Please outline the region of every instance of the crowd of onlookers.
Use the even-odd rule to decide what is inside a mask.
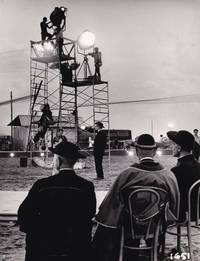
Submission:
[[[151,134],[143,134],[137,137],[134,144],[138,160],[119,174],[100,206],[96,215],[96,199],[94,186],[92,182],[78,176],[74,171],[73,167],[77,160],[85,157],[74,144],[64,139],[53,148],[49,149],[57,156],[55,164],[57,169],[57,174],[37,181],[30,190],[27,197],[20,206],[18,212],[18,222],[20,226],[20,230],[26,233],[26,261],[80,260],[113,261],[118,259],[120,236],[120,229],[122,218],[125,212],[126,202],[129,197],[130,193],[136,187],[158,188],[164,190],[167,195],[168,207],[165,214],[165,223],[168,224],[185,220],[188,206],[187,201],[188,191],[192,184],[200,179],[200,164],[195,149],[195,144],[199,144],[198,130],[194,129],[194,135],[189,132],[184,130],[167,132],[167,136],[170,142],[174,157],[177,157],[177,164],[171,170],[167,169],[154,159],[158,145]],[[102,179],[104,178],[101,167],[103,148],[100,154],[96,150],[97,178]],[[124,253],[124,260],[128,261],[137,258],[137,253],[126,251]],[[192,197],[192,219],[194,218],[197,202],[196,193]],[[98,123],[96,127],[99,141],[105,140],[101,130],[103,126]],[[130,245],[137,246],[141,243],[137,240],[130,240]],[[93,221],[97,226],[94,236],[92,235]]]

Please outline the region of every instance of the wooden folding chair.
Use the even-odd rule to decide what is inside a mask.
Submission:
[[[186,213],[186,217],[184,221],[180,223],[180,222],[175,223],[177,230],[176,234],[168,229],[167,228],[167,233],[172,235],[176,235],[177,237],[177,251],[181,253],[181,237],[187,237],[189,250],[189,254],[190,258],[192,261],[194,260],[192,244],[192,236],[196,236],[199,235],[200,237],[200,219],[199,215],[200,207],[200,180],[198,180],[191,186],[188,192],[188,200],[187,205],[188,203],[188,209]],[[197,203],[195,213],[196,211],[195,219],[194,223],[193,221],[192,223],[192,217],[191,212],[192,214],[191,201],[192,199],[196,201]],[[181,229],[182,227],[186,227],[187,229],[186,233],[181,233]],[[193,234],[192,232],[192,227],[195,231],[196,228],[196,230]]]
[[[167,192],[161,188],[151,187],[140,187],[136,186],[124,191],[122,191],[121,196],[124,202],[125,206],[121,224],[121,230],[122,234],[121,237],[120,254],[119,261],[123,261],[124,250],[142,251],[146,251],[150,252],[151,261],[157,261],[158,248],[159,244],[159,237],[161,234],[162,229],[162,225],[164,222],[165,214],[165,210],[167,202]],[[136,242],[136,245],[133,243]]]

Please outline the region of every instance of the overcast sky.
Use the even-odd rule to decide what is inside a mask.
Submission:
[[[8,100],[12,89],[14,98],[28,95],[30,90],[29,80],[30,68],[29,60],[30,54],[30,40],[40,40],[40,29],[39,24],[43,16],[49,17],[55,6],[66,6],[69,10],[67,16],[67,29],[64,36],[74,39],[85,29],[92,31],[96,37],[96,44],[101,49],[103,58],[102,79],[109,82],[110,101],[146,99],[194,94],[200,93],[200,0],[95,0],[70,0],[66,1],[38,0],[0,0],[0,22],[1,26],[0,57],[0,101]],[[156,138],[162,133],[163,135],[169,129],[168,124],[173,124],[173,130],[184,129],[191,131],[195,128],[200,128],[200,107],[198,95],[193,101],[188,102],[160,104],[141,104],[111,105],[110,110],[110,118],[111,128],[131,129],[134,137],[142,132],[150,133],[153,125],[153,131]],[[0,133],[9,133],[9,128],[5,126],[10,122],[10,106],[0,106]],[[14,116],[21,114],[27,114],[29,107],[29,102],[14,103]]]

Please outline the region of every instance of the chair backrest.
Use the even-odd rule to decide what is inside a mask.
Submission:
[[[121,193],[125,205],[123,219],[124,226],[125,230],[125,234],[131,235],[132,239],[141,238],[147,239],[152,237],[156,226],[162,216],[164,220],[165,212],[165,207],[168,201],[167,192],[163,189],[155,187],[149,187],[133,186],[126,189]]]
[[[196,221],[196,225],[199,221],[200,209],[200,178],[199,180],[194,183],[193,183],[188,192],[188,219],[189,221],[194,220]],[[195,207],[194,205],[195,203]]]

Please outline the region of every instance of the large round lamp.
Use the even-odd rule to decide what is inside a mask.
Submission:
[[[91,32],[87,30],[84,31],[84,32],[79,35],[77,41],[78,47],[82,50],[87,50],[93,47],[95,42],[95,35]]]

